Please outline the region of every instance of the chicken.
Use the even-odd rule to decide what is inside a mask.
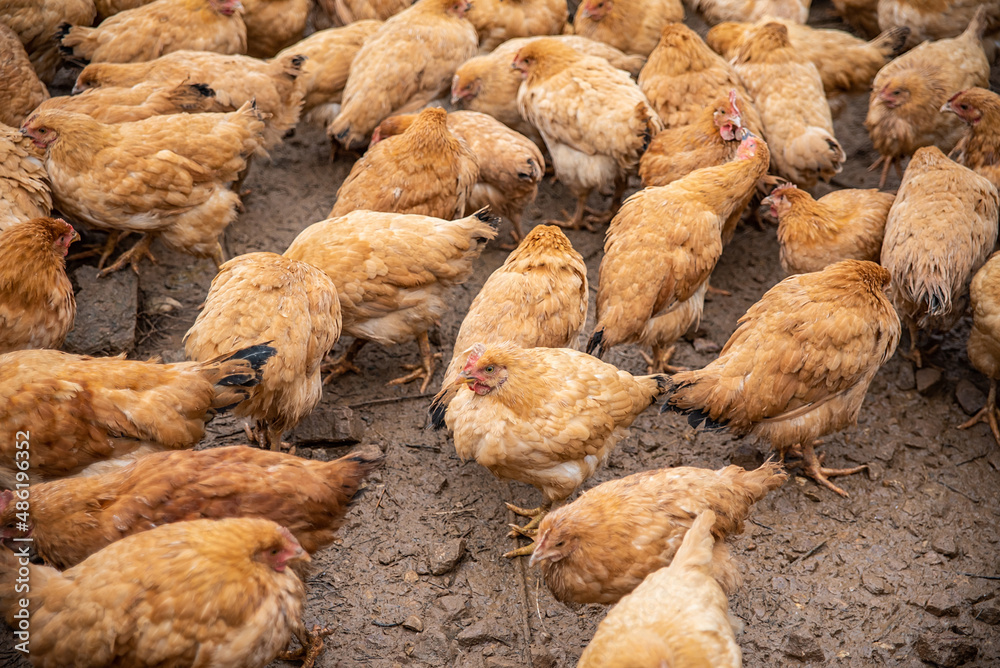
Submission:
[[[760,26],[767,22],[779,23],[787,28],[789,41],[793,48],[816,66],[820,74],[826,96],[831,99],[838,95],[849,93],[863,93],[869,91],[872,81],[878,72],[888,61],[899,53],[910,30],[903,27],[889,29],[872,40],[866,42],[842,30],[828,29],[814,29],[786,19],[780,20],[766,19],[756,24],[727,22],[719,24],[712,28],[706,36],[706,41],[710,47],[727,58],[734,57],[745,40]]]
[[[64,24],[60,26],[58,37],[63,54],[71,61],[124,63],[149,61],[171,52],[184,49],[210,51],[227,54],[245,53],[247,46],[246,27],[241,16],[239,0],[157,0],[150,4],[113,15],[94,28]]]
[[[625,72],[617,69],[603,59],[584,55],[558,40],[543,37],[521,48],[514,59],[514,66],[526,77],[518,92],[517,100],[522,117],[538,129],[550,153],[556,176],[568,187],[577,199],[576,212],[567,220],[556,223],[575,229],[590,225],[591,221],[607,221],[618,210],[629,173],[637,167],[641,155],[655,134],[663,128],[662,123],[639,88]],[[592,212],[585,226],[586,201],[592,190],[612,187],[616,189],[608,212]]]
[[[43,163],[43,154],[38,151],[31,140],[13,128],[0,123],[0,233],[14,224],[36,218],[49,216],[52,206],[52,199],[48,176]]]
[[[512,237],[516,243],[523,237],[521,221],[525,207],[534,201],[545,170],[545,161],[535,143],[488,115],[477,112],[457,111],[447,115],[448,130],[457,138],[466,144],[472,152],[479,169],[478,179],[466,201],[465,213],[470,214],[486,206],[492,211],[509,219],[512,224]],[[418,116],[412,114],[393,116],[382,122],[373,134],[373,143],[405,131]]]
[[[480,49],[486,52],[492,51],[503,42],[515,38],[561,34],[568,19],[567,0],[476,0],[466,16],[478,32]]]
[[[271,58],[281,51],[301,40],[305,31],[312,0],[240,0],[245,10],[243,16],[246,27],[246,54],[252,57],[263,58]]]
[[[76,304],[72,285],[65,272],[65,258],[71,243],[80,238],[72,227],[61,219],[37,218],[14,226],[0,234],[0,354],[23,349],[60,347],[74,324]]]
[[[355,211],[340,218],[321,221],[303,230],[284,253],[285,257],[309,263],[325,271],[336,285],[341,304],[344,332],[355,338],[345,355],[330,365],[331,377],[348,371],[361,372],[352,361],[368,340],[389,346],[417,339],[423,360],[411,373],[390,382],[392,386],[422,379],[421,392],[425,391],[432,378],[435,366],[427,332],[448,309],[447,294],[450,287],[462,284],[471,276],[474,262],[483,250],[486,241],[496,237],[496,221],[485,212],[452,221],[416,215]]]
[[[659,44],[650,55],[649,60],[638,76],[639,85],[667,130],[697,123],[702,116],[706,107],[715,104],[720,95],[727,95],[734,89],[742,101],[741,108],[746,116],[748,130],[761,137],[761,121],[750,102],[750,98],[731,65],[710,49],[693,30],[681,23],[668,23],[663,29]]]
[[[521,38],[507,41],[488,54],[477,56],[466,61],[458,68],[452,81],[451,103],[459,108],[488,114],[524,135],[540,143],[541,138],[532,124],[523,119],[518,108],[517,98],[522,79],[519,72],[511,68],[511,63],[520,48],[540,38]],[[603,58],[615,67],[636,76],[647,59],[640,56],[627,55],[611,46],[579,36],[564,35],[545,39],[556,39],[584,54]]]
[[[79,75],[73,90],[75,94],[98,87],[132,87],[144,83],[151,83],[160,88],[171,88],[197,82],[208,86],[214,93],[215,102],[223,107],[219,111],[234,111],[251,101],[265,118],[264,149],[271,148],[280,144],[285,134],[298,123],[305,92],[301,77],[305,60],[300,55],[284,53],[268,61],[243,56],[191,51],[179,51],[148,62],[127,64],[103,63],[88,65]]]
[[[335,25],[346,27],[364,20],[373,20],[384,21],[408,8],[413,4],[411,0],[317,0],[317,4],[320,5]]]
[[[84,114],[106,124],[140,121],[153,116],[197,112],[221,112],[228,111],[217,99],[213,90],[204,84],[181,84],[163,87],[156,84],[143,83],[130,87],[104,87],[86,90],[78,95],[52,97],[34,109],[39,112],[55,109]]]
[[[205,361],[234,351],[251,343],[268,342],[279,350],[264,368],[259,384],[251,389],[247,399],[234,408],[234,415],[256,419],[255,441],[262,447],[279,449],[282,433],[293,428],[318,405],[322,397],[321,362],[336,343],[341,333],[341,311],[336,286],[324,272],[310,265],[272,253],[257,252],[237,257],[223,265],[212,283],[202,311],[184,338],[186,356],[192,360]]]
[[[886,220],[896,196],[875,190],[847,189],[834,191],[818,200],[790,183],[774,189],[762,203],[778,221],[778,237],[782,267],[788,275],[818,271],[829,265],[844,259],[879,261]]]
[[[279,53],[277,59],[292,57],[299,55],[306,57],[301,78],[304,96],[302,114],[325,125],[334,119],[338,112],[344,87],[349,74],[352,61],[366,39],[376,32],[381,25],[379,21],[365,20],[340,28],[335,28],[319,31]]]
[[[463,460],[474,459],[498,477],[532,484],[541,491],[545,502],[535,510],[506,505],[513,513],[532,518],[528,525],[514,528],[514,535],[534,536],[536,528],[551,507],[567,498],[588,478],[596,472],[620,440],[627,436],[629,425],[663,393],[670,379],[661,375],[635,376],[579,351],[556,348],[523,348],[512,342],[478,343],[470,347],[454,385],[467,385],[470,392],[458,392],[443,411],[436,411],[436,427],[443,421],[452,432],[457,455]],[[531,554],[534,544],[506,553],[507,558]],[[437,397],[445,397],[454,388],[445,386]]]
[[[30,432],[31,461],[30,474],[32,483],[76,475],[92,475],[122,465],[151,452],[194,447],[204,435],[205,425],[217,412],[226,410],[246,398],[249,389],[258,382],[260,369],[276,350],[261,344],[204,363],[188,362],[173,364],[125,360],[121,357],[95,358],[47,350],[17,351],[0,356],[0,400],[9,409],[0,415],[0,425],[7,433]],[[16,473],[14,439],[0,441],[0,486],[13,489],[14,481],[27,482],[23,473]]]
[[[1000,97],[991,91],[981,88],[972,88],[957,93],[942,107],[941,111],[954,113],[968,125],[966,133],[955,149],[956,159],[958,163],[971,169],[988,180],[1000,190]]]
[[[881,254],[881,263],[895,278],[892,283],[892,300],[910,334],[909,358],[921,367],[922,358],[918,345],[918,330],[948,331],[965,312],[969,281],[987,259],[996,242],[999,199],[997,190],[987,179],[949,159],[936,147],[925,147],[917,150],[907,168],[895,200],[888,214]]]
[[[209,257],[220,266],[224,258],[218,239],[227,225],[235,219],[239,196],[228,187],[245,167],[247,157],[259,146],[264,126],[257,112],[249,103],[229,114],[198,114],[157,116],[138,122],[105,125],[85,115],[57,110],[42,111],[30,117],[21,130],[43,150],[57,208],[72,218],[112,233],[101,262],[110,254],[122,230],[143,233],[139,242],[99,275],[107,275],[130,263],[136,272],[143,257],[152,257],[149,250],[153,238],[159,238],[168,248],[199,257]]]
[[[830,0],[837,14],[850,26],[864,36],[871,38],[876,36],[882,31],[879,27],[877,12],[878,0]]]
[[[697,170],[667,186],[646,188],[629,198],[611,223],[606,238],[597,294],[597,324],[587,346],[588,353],[596,350],[599,358],[616,345],[639,343],[653,347],[653,357],[647,359],[651,371],[676,371],[669,364],[676,340],[700,321],[705,286],[722,253],[726,225],[735,223],[755,191],[757,182],[767,171],[769,160],[767,146],[756,137],[747,136],[741,143],[735,160],[721,165]]]
[[[744,127],[756,136],[760,136],[759,120],[747,100],[746,95],[738,95],[735,88],[723,93],[701,109],[699,116],[692,124],[666,129],[657,134],[640,160],[639,173],[644,186],[665,186],[697,169],[716,166],[732,160],[736,154]],[[738,218],[743,211],[737,211],[733,214]],[[745,117],[744,108],[748,113]]]
[[[742,656],[728,612],[726,595],[712,574],[715,541],[711,531],[717,520],[714,511],[706,510],[699,515],[685,535],[670,566],[654,572],[607,614],[580,659],[577,668],[662,668],[666,666],[689,667],[742,668]]]
[[[790,44],[787,27],[771,22],[760,27],[741,46],[733,62],[736,70],[748,90],[761,117],[774,166],[779,174],[802,187],[812,188],[820,177],[827,182],[842,169],[846,154],[834,136],[831,112],[823,90],[822,81],[817,67]]]
[[[447,92],[449,84],[458,66],[476,53],[478,41],[475,29],[465,16],[470,7],[470,0],[421,0],[387,21],[367,39],[353,60],[345,88],[340,112],[327,129],[328,136],[348,149],[359,148],[367,143],[371,133],[379,123],[390,115],[416,111]]]
[[[801,451],[803,473],[844,497],[848,494],[827,479],[864,470],[866,465],[848,469],[826,469],[814,452],[814,440],[856,423],[865,394],[878,369],[893,355],[900,337],[900,321],[885,291],[892,275],[900,276],[870,261],[844,260],[817,272],[790,276],[766,292],[760,301],[750,307],[716,360],[700,370],[683,372],[672,376],[673,387],[662,409],[686,413],[692,427],[704,423],[710,428],[726,428],[737,437],[752,434],[767,442],[783,457]]]
[[[221,519],[229,517],[253,517],[269,519],[287,528],[310,555],[329,545],[342,524],[350,502],[367,477],[383,460],[376,447],[331,461],[308,460],[282,453],[274,453],[244,446],[229,446],[197,451],[186,450],[154,453],[140,458],[129,465],[97,476],[70,478],[30,486],[31,512],[28,531],[17,529],[14,493],[0,491],[0,531],[4,538],[30,537],[40,558],[60,570],[71,568],[118,540],[165,524],[200,519]]]
[[[985,8],[988,27],[986,32],[993,32],[1000,28],[1000,0],[950,0],[946,2],[929,2],[925,0],[879,0],[877,4],[877,21],[882,30],[900,26],[908,27],[911,32],[905,48],[909,49],[925,41],[955,37],[961,34],[966,28],[979,7]]]
[[[690,0],[693,9],[700,12],[707,23],[713,25],[723,22],[753,22],[766,18],[787,19],[804,25],[807,21],[812,0]]]
[[[573,24],[573,30],[575,34],[608,44],[626,53],[649,56],[660,39],[661,32],[668,23],[682,21],[684,17],[684,7],[680,0],[651,0],[644,2],[633,0],[583,0],[578,6]]]
[[[728,466],[717,471],[688,467],[666,468],[641,472],[604,483],[588,491],[575,501],[548,514],[539,526],[537,544],[529,565],[540,564],[545,583],[561,602],[614,604],[633,590],[650,574],[669,565],[697,514],[713,510],[718,520],[712,530],[716,540],[711,560],[711,572],[727,594],[734,594],[740,583],[740,574],[729,553],[725,537],[740,534],[753,505],[787,480],[778,463],[767,463],[750,473],[737,466]]]
[[[337,199],[328,217],[336,218],[358,209],[391,213],[417,214],[450,220],[463,216],[472,190],[479,177],[479,169],[475,156],[467,145],[458,139],[447,129],[447,113],[438,107],[423,110],[406,132],[377,143],[355,164],[337,192]]]
[[[13,582],[21,569],[30,571],[31,595],[27,610],[31,618],[30,649],[32,664],[38,668],[203,665],[215,668],[262,668],[276,658],[294,635],[316,655],[323,644],[318,638],[309,639],[302,622],[306,588],[291,567],[310,558],[287,529],[265,519],[200,520],[166,525],[116,542],[64,573],[48,566],[30,564],[24,551],[0,550],[0,613],[11,624],[21,609]]]
[[[1000,302],[1000,254],[994,253],[975,275],[970,283],[970,293],[973,317],[973,321],[967,345],[968,356],[974,367],[989,378],[989,395],[983,408],[967,422],[961,425],[959,429],[966,429],[980,422],[987,422],[998,445],[1000,445],[1000,426],[998,426],[997,381],[1000,377]]]
[[[6,26],[0,23],[0,99],[4,100],[4,104],[0,107],[0,123],[18,127],[29,112],[49,97],[48,89],[39,79],[18,36]]]
[[[975,86],[987,88],[990,69],[980,39],[986,24],[985,8],[978,13],[961,36],[923,44],[892,61],[880,70],[874,80],[865,124],[875,148],[881,156],[871,169],[883,164],[879,187],[884,186],[891,165],[900,161],[924,146],[935,146],[949,152],[963,135],[962,120],[939,111],[954,93]]]
[[[96,12],[93,0],[4,0],[0,5],[0,24],[4,24],[17,33],[40,79],[45,83],[52,83],[56,73],[63,61],[58,42],[54,37],[62,24],[90,26],[94,20]]]
[[[579,335],[586,321],[589,295],[585,262],[563,232],[556,226],[539,225],[532,229],[500,267],[492,273],[470,306],[455,341],[452,360],[445,372],[442,388],[454,388],[449,392],[435,398],[431,409],[434,420],[440,424],[445,408],[461,387],[454,383],[464,365],[470,349],[477,342],[491,343],[509,341],[525,348],[576,348]]]
[[[101,19],[109,17],[124,11],[133,9],[150,4],[153,0],[95,0],[95,4],[97,8],[98,14]]]

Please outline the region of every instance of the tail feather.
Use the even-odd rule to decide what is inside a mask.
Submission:
[[[74,50],[75,46],[81,43],[85,33],[93,29],[83,26],[75,26],[67,22],[59,25],[54,36],[55,41],[58,42],[58,47],[61,54],[66,61],[79,66],[85,66],[90,62],[87,58],[77,55]],[[76,27],[77,35],[70,34]]]
[[[600,359],[606,351],[603,346],[604,330],[602,326],[593,332],[586,346],[586,354],[592,354],[595,349],[597,350],[596,358]]]
[[[472,214],[479,220],[487,224],[495,230],[499,230],[501,219],[498,215],[493,214],[489,206],[485,206]]]
[[[715,546],[715,538],[711,532],[716,520],[716,514],[711,510],[705,510],[698,517],[685,535],[683,540],[672,561],[671,567],[688,568],[711,567]]]
[[[442,390],[434,397],[428,409],[430,417],[428,428],[439,430],[446,426],[445,418],[449,404],[456,394],[456,388],[449,387]]]
[[[248,397],[250,388],[259,384],[262,366],[278,351],[266,343],[249,347],[206,361],[200,365],[201,372],[218,388],[212,408],[217,412],[224,412],[232,408]]]
[[[963,37],[967,35],[974,37],[977,40],[981,40],[988,26],[987,6],[984,2],[977,10],[966,29],[962,35]]]
[[[788,476],[780,463],[769,460],[756,469],[750,471],[740,470],[734,476],[734,482],[738,483],[752,498],[752,503],[756,503],[765,497],[767,493],[780,487],[787,481]]]
[[[895,57],[900,53],[911,31],[909,27],[903,26],[899,26],[884,31],[868,43],[874,47],[888,59]]]
[[[331,470],[335,472],[347,500],[353,499],[361,485],[373,471],[380,467],[384,462],[385,456],[376,446],[372,445],[362,449],[357,450],[329,463]]]

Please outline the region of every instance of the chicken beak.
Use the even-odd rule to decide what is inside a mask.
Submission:
[[[464,385],[469,386],[473,385],[477,380],[466,372],[462,371],[458,376],[455,382],[458,385]]]
[[[943,113],[946,112],[956,113],[954,109],[951,105],[951,101],[948,101],[941,107],[939,111]]]
[[[71,245],[74,242],[79,241],[81,238],[80,233],[74,230],[74,233],[70,241]]]

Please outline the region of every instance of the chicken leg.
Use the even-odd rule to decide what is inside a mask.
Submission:
[[[157,261],[150,251],[150,247],[153,240],[153,236],[147,233],[143,235],[137,243],[132,248],[125,252],[110,266],[101,270],[98,274],[98,278],[102,278],[107,276],[122,269],[126,264],[130,264],[135,273],[139,274],[139,265],[144,258],[148,258],[153,264],[157,264]]]
[[[997,387],[997,379],[990,379],[990,386],[988,398],[984,406],[969,420],[958,427],[961,430],[967,429],[981,422],[988,423],[998,445],[1000,445],[1000,424],[998,424],[998,416],[1000,413],[996,403]]]
[[[106,242],[102,245],[87,246],[88,250],[70,255],[66,258],[67,262],[94,256],[99,254],[100,258],[98,264],[98,269],[101,269],[114,250],[120,240],[129,234],[129,231],[113,230],[108,234]]]
[[[586,202],[589,196],[590,192],[588,189],[585,193],[578,195],[576,209],[572,217],[564,209],[562,212],[565,220],[558,220],[552,219],[544,221],[544,223],[558,226],[567,229],[577,230],[584,229],[593,232],[598,230],[585,221],[585,214],[592,211],[586,206]]]
[[[647,374],[664,373],[673,374],[688,370],[688,368],[668,364],[676,351],[676,344],[665,348],[662,345],[652,345],[652,356],[647,355],[644,351],[640,351],[640,355],[643,357],[647,364]]]
[[[866,464],[851,468],[836,469],[822,467],[823,456],[817,456],[814,450],[814,442],[810,442],[801,444],[801,451],[803,460],[799,465],[803,474],[812,479],[819,485],[824,486],[845,498],[850,497],[848,493],[829,481],[829,477],[852,475],[860,472],[870,467]]]
[[[353,363],[354,359],[367,342],[365,339],[355,339],[351,344],[346,352],[340,358],[324,363],[321,367],[321,373],[327,374],[322,381],[325,386],[335,378],[346,373],[351,372],[361,374],[361,370]]]
[[[531,544],[510,551],[504,554],[504,558],[512,558],[520,556],[526,556],[532,554],[535,546],[534,538],[537,533],[537,527],[552,507],[552,501],[546,501],[539,507],[532,509],[522,508],[509,503],[504,504],[510,511],[518,515],[531,518],[529,522],[522,526],[510,524],[511,531],[507,537],[523,536],[532,540]]]
[[[322,628],[317,625],[313,627],[312,632],[304,631],[304,637],[298,637],[301,646],[298,650],[282,652],[278,658],[284,661],[289,661],[302,660],[302,668],[312,668],[323,649],[324,643],[323,638],[332,634],[332,629]]]
[[[420,349],[422,359],[422,363],[418,365],[404,365],[404,368],[411,370],[411,373],[392,380],[387,384],[392,385],[399,385],[408,383],[418,379],[424,379],[419,392],[424,393],[432,378],[436,365],[436,360],[441,357],[441,353],[431,354],[430,344],[427,332],[421,332],[417,338]]]

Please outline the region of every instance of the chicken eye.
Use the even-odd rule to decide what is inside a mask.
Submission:
[[[44,134],[48,131],[44,128],[39,128],[38,131],[39,134]]]
[[[964,103],[963,103],[959,105],[959,108],[964,111],[969,109],[968,105]]]
[[[565,542],[566,541],[561,540],[556,543],[556,547],[560,547],[564,546]]]
[[[277,549],[273,549],[270,551],[271,555],[275,556],[281,552]]]
[[[492,365],[490,365],[485,368],[486,373],[493,373],[494,371],[494,366]]]

